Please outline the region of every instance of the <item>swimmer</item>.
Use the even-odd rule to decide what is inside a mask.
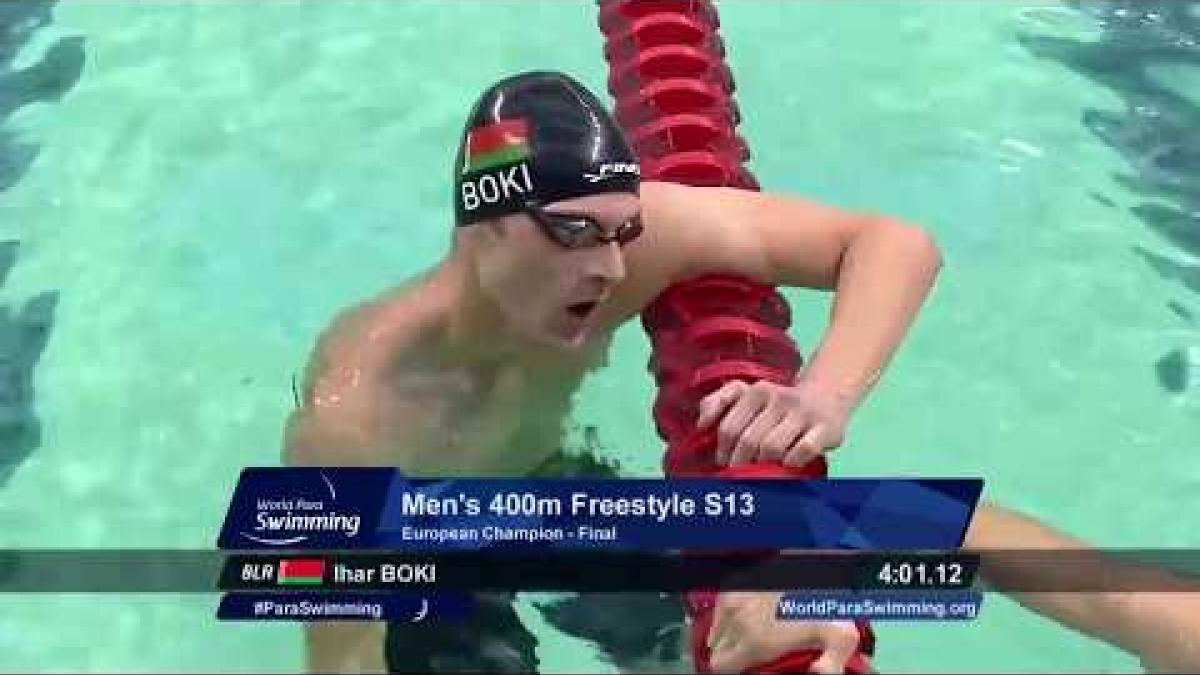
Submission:
[[[1200,672],[1200,583],[1183,580],[1166,571],[1148,566],[1131,567],[1096,558],[1095,575],[1111,580],[1114,588],[1136,588],[1139,584],[1156,591],[1056,592],[1006,592],[1028,609],[1075,630],[1138,656],[1147,672]],[[817,672],[840,673],[855,646],[829,626],[775,620],[776,609],[781,593],[766,594],[726,593],[719,600],[710,641],[715,672],[736,672],[800,648],[825,645]],[[981,553],[991,550],[1088,550],[1088,544],[1048,527],[1027,516],[989,504],[980,504],[966,534],[963,550]],[[1019,556],[984,557],[979,573],[982,581],[1006,588],[1053,588],[1056,575],[1080,573],[1022,561]]]
[[[287,465],[392,466],[411,476],[544,476],[558,455],[574,394],[589,370],[603,365],[614,330],[638,316],[669,285],[702,275],[726,273],[768,284],[835,291],[832,313],[821,342],[795,383],[721,389],[704,402],[705,424],[718,425],[721,457],[770,459],[798,466],[841,444],[848,420],[905,338],[940,269],[940,251],[921,228],[881,215],[848,211],[788,196],[642,181],[637,159],[614,119],[593,93],[567,75],[539,70],[506,78],[484,91],[470,113],[453,168],[454,226],[448,254],[418,279],[340,313],[319,337],[285,433],[284,460]],[[411,633],[378,625],[316,624],[307,633],[309,668],[318,672],[436,671],[439,663],[485,671],[536,671],[531,637],[502,600],[489,614],[493,623],[462,627],[452,636]],[[399,223],[395,241],[379,245],[405,245]]]

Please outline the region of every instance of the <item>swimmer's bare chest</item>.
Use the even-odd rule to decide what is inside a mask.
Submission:
[[[383,385],[388,389],[380,415],[391,463],[410,475],[445,476],[518,476],[528,474],[553,456],[561,447],[564,425],[569,415],[572,397],[586,371],[582,366],[549,372],[517,367],[499,367],[492,372],[438,371],[416,368],[390,375]]]

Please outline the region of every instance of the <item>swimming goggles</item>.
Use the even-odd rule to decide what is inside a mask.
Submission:
[[[636,216],[619,226],[613,233],[609,234],[597,220],[587,215],[550,212],[546,211],[538,201],[525,201],[524,209],[547,236],[563,247],[573,249],[588,248],[613,243],[623,246],[631,242],[642,234],[644,228],[640,216]]]

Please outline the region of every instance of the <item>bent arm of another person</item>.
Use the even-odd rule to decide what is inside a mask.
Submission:
[[[977,553],[998,549],[1006,552],[983,558],[980,570],[982,580],[1009,595],[1025,607],[1052,620],[1141,657],[1144,666],[1151,672],[1200,672],[1200,582],[1184,580],[1168,571],[1147,565],[1131,565],[1108,559],[1084,542],[1054,530],[1029,517],[989,504],[980,504],[968,530],[963,549]],[[1071,565],[1048,565],[1036,556],[1025,558],[1007,552],[1021,549],[1074,550]],[[1078,587],[1084,574],[1106,587],[1094,592],[1033,592],[1040,588]]]

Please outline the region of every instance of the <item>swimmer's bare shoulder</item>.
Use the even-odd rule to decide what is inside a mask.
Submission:
[[[702,187],[646,180],[641,186],[642,218],[646,228],[642,236],[625,248],[627,276],[615,295],[609,312],[617,325],[638,314],[668,286],[706,274],[729,274],[769,284],[822,289],[833,289],[846,243],[861,230],[880,219],[872,214],[846,210],[795,196],[725,187]]]
[[[396,393],[396,379],[404,376],[395,366],[416,350],[437,323],[438,303],[436,291],[426,283],[416,282],[342,311],[319,336],[306,366],[297,409],[288,417],[282,456],[285,464],[303,466],[395,466],[400,459],[395,452],[404,439],[395,437],[404,430],[405,412],[415,414]]]

